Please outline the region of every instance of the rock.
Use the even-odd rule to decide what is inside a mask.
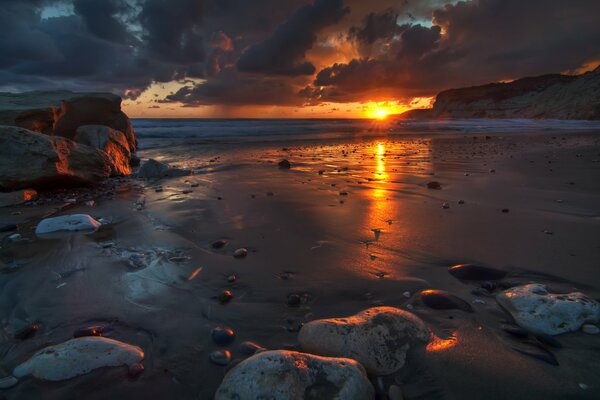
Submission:
[[[232,343],[235,339],[235,335],[234,331],[230,328],[226,326],[221,325],[216,327],[212,331],[211,336],[213,340],[217,345],[222,346],[226,346]]]
[[[450,208],[450,207],[449,203],[445,202],[442,204],[442,208],[446,209]]]
[[[440,183],[436,181],[431,181],[427,183],[427,187],[428,189],[441,190],[442,188]]]
[[[238,347],[238,349],[239,353],[245,356],[249,356],[253,355],[258,351],[264,351],[265,349],[261,346],[253,342],[247,341],[243,341]]]
[[[581,329],[583,333],[589,334],[596,335],[600,333],[600,329],[598,326],[591,324],[584,324]]]
[[[267,399],[287,400],[306,399],[360,400],[375,399],[374,391],[362,366],[353,359],[321,357],[309,354],[283,350],[261,352],[241,362],[229,371],[224,378],[215,395],[215,400],[244,400]]]
[[[54,381],[64,380],[88,373],[95,369],[103,367],[112,367],[124,365],[130,365],[141,362],[144,357],[144,353],[139,347],[130,345],[119,341],[102,337],[82,337],[69,340],[63,343],[45,348],[34,354],[31,358],[14,369],[13,375],[18,378],[31,375],[39,379]]]
[[[220,293],[217,297],[218,300],[223,304],[230,302],[232,300],[233,296],[232,292],[228,290],[224,290],[224,291]]]
[[[104,326],[100,325],[96,325],[94,326],[90,326],[78,329],[73,333],[73,337],[75,338],[89,336],[101,336],[104,331]]]
[[[18,241],[22,238],[21,234],[17,233],[14,233],[8,237],[12,242]]]
[[[12,376],[7,376],[3,378],[0,378],[0,389],[4,390],[10,388],[14,386],[18,383],[18,379]]]
[[[422,302],[428,307],[439,310],[458,309],[467,312],[473,312],[472,306],[462,299],[446,291],[429,289],[431,290],[424,290],[420,292]]]
[[[287,302],[288,306],[293,307],[299,307],[301,303],[301,296],[297,294],[289,294],[287,298]]]
[[[248,253],[247,249],[243,248],[238,248],[240,249],[236,249],[233,254],[233,257],[237,258],[241,258],[246,257]]]
[[[86,214],[74,214],[68,215],[43,219],[37,226],[35,231],[36,235],[42,235],[62,231],[73,231],[94,232],[103,224]]]
[[[66,137],[71,139],[75,136],[77,128],[83,125],[104,125],[123,133],[127,139],[129,148],[133,151],[138,147],[133,128],[126,114],[121,111],[121,97],[108,93],[78,93],[67,91],[35,91],[20,93],[0,93],[0,124],[13,125],[49,135]]]
[[[279,168],[282,169],[289,169],[291,168],[291,164],[286,158],[278,163]]]
[[[177,168],[171,168],[168,164],[162,163],[153,159],[149,159],[149,160],[143,163],[140,168],[138,172],[139,176],[145,179],[158,179],[165,178],[186,176],[191,175],[191,171]]]
[[[222,365],[224,366],[228,365],[231,361],[231,353],[227,350],[215,350],[217,351],[213,351],[210,355],[210,360],[214,363],[218,365]]]
[[[0,188],[12,190],[24,188],[57,187],[63,185],[78,185],[95,183],[109,176],[111,171],[111,162],[106,153],[92,147],[80,144],[65,138],[49,136],[15,127],[0,126]]]
[[[9,192],[0,192],[0,207],[12,206],[21,204],[25,202],[37,200],[39,194],[33,189],[25,189],[21,190]]]
[[[76,134],[74,140],[79,143],[102,150],[106,153],[111,163],[111,176],[123,176],[131,174],[131,151],[126,137],[122,132],[114,130],[106,126],[100,125],[84,125],[77,128]]]
[[[523,286],[514,287],[498,294],[496,298],[498,303],[512,316],[518,325],[536,334],[542,334],[555,335],[578,330],[585,322],[598,322],[600,317],[600,304],[579,292],[564,294],[550,294],[544,286],[539,284],[528,284]]]
[[[450,267],[448,271],[450,274],[459,279],[466,280],[482,280],[486,281],[493,280],[498,280],[503,278],[507,275],[506,271],[496,269],[473,264],[461,264]]]
[[[353,358],[362,364],[370,374],[385,375],[395,372],[404,366],[406,359],[406,354],[412,344],[429,342],[430,333],[424,322],[412,313],[392,307],[374,307],[349,317],[317,320],[306,323],[300,330],[298,339],[303,350],[310,353],[326,356],[343,357]]]
[[[224,247],[227,243],[227,241],[225,240],[217,240],[213,242],[212,241],[211,245],[213,248],[218,249]]]

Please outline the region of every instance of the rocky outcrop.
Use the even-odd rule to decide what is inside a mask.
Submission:
[[[243,361],[227,373],[216,393],[215,400],[243,400],[266,399],[290,400],[299,399],[365,400],[374,399],[374,390],[368,379],[364,370],[359,363],[351,359],[322,357],[297,352],[280,350],[262,352]]]
[[[36,91],[23,93],[0,93],[0,124],[17,126],[49,135],[74,138],[78,127],[85,125],[104,125],[123,133],[127,139],[131,152],[135,151],[137,143],[131,123],[126,114],[121,111],[121,100],[119,96],[108,93],[76,93],[68,91]]]
[[[78,127],[74,139],[76,142],[102,150],[106,153],[111,162],[111,176],[122,176],[131,174],[131,159],[132,153],[126,137],[122,132],[114,130],[104,125],[85,125]]]
[[[480,86],[447,90],[438,94],[432,109],[411,110],[401,115],[404,119],[431,119],[490,118],[508,118],[591,120],[600,119],[600,67],[593,71],[580,75],[561,75],[557,74],[523,78],[508,83],[493,83]]]
[[[11,190],[31,187],[36,188],[54,186],[88,184],[93,183],[110,176],[111,172],[111,162],[106,153],[95,148],[77,143],[63,137],[47,135],[12,126],[0,126],[0,190]]]

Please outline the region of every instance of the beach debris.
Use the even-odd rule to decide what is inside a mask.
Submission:
[[[31,375],[39,379],[54,381],[64,380],[88,373],[95,369],[103,367],[113,367],[132,364],[141,362],[144,357],[144,353],[141,348],[109,338],[91,336],[72,339],[57,345],[46,347],[36,353],[28,360],[16,367],[13,372],[14,376],[18,378]]]
[[[290,169],[291,167],[291,163],[286,159],[284,159],[278,163],[278,167],[281,169]]]
[[[536,334],[542,334],[555,335],[578,330],[585,322],[598,322],[600,318],[600,304],[579,292],[563,294],[555,294],[549,293],[545,286],[540,284],[528,284],[521,286],[514,287],[500,293],[496,297],[497,301],[514,319],[518,325]]]
[[[447,209],[451,208],[450,207],[449,203],[445,202],[442,204],[442,208]]]
[[[582,331],[583,332],[587,334],[596,335],[600,333],[600,329],[598,326],[591,324],[584,324],[581,329]]]
[[[545,362],[552,365],[556,366],[560,365],[554,354],[542,346],[534,342],[525,342],[524,344],[513,348],[516,351],[520,353],[528,356]]]
[[[228,242],[226,240],[220,239],[215,241],[214,240],[211,244],[211,247],[217,249],[223,248]]]
[[[243,258],[247,256],[248,252],[249,251],[245,248],[237,248],[233,253],[233,257],[238,258]]]
[[[482,280],[486,281],[493,280],[499,280],[504,278],[507,274],[507,272],[501,270],[474,264],[460,264],[450,267],[448,270],[449,273],[456,278],[463,280]]]
[[[256,353],[260,351],[265,351],[266,349],[259,345],[253,342],[249,341],[243,341],[238,347],[238,352],[243,355],[248,356],[254,355]]]
[[[8,389],[14,386],[18,383],[18,379],[13,376],[5,376],[7,377],[0,378],[0,389]]]
[[[228,365],[231,361],[231,355],[230,351],[226,350],[217,350],[210,353],[210,361],[214,363],[215,364],[224,366]]]
[[[128,379],[131,381],[135,381],[145,370],[145,368],[143,364],[139,363],[134,363],[129,366],[128,373]]]
[[[420,296],[423,303],[428,307],[433,309],[442,310],[456,309],[468,312],[473,312],[472,306],[464,300],[453,294],[442,290],[428,289],[420,292]]]
[[[329,398],[349,400],[366,400],[375,398],[373,387],[368,379],[364,369],[357,361],[345,358],[338,358],[322,357],[310,354],[284,350],[261,352],[239,363],[226,374],[215,395],[215,400],[252,400],[260,398],[269,399],[320,399]]]
[[[235,335],[234,331],[230,328],[224,325],[219,325],[212,330],[211,335],[212,340],[219,346],[226,346],[232,343],[235,339]]]
[[[221,304],[225,304],[229,302],[230,302],[233,297],[233,296],[232,292],[228,290],[224,290],[224,291],[220,293],[217,297],[217,298]]]
[[[361,363],[369,373],[377,375],[385,375],[395,372],[405,365],[407,352],[411,345],[428,342],[430,338],[430,333],[424,322],[412,313],[397,308],[381,306],[368,309],[349,317],[316,320],[306,323],[300,330],[298,339],[303,350],[312,354],[336,357],[351,357]]]
[[[105,329],[106,328],[102,325],[93,325],[95,326],[90,326],[82,328],[77,329],[73,334],[74,338],[90,336],[101,336]]]
[[[38,224],[35,231],[36,235],[41,235],[63,231],[71,231],[94,232],[102,225],[101,223],[90,216],[86,214],[74,214],[70,215],[65,215],[57,217],[53,217],[44,219]]]
[[[431,181],[426,184],[426,185],[428,189],[439,190],[443,189],[442,188],[441,184],[437,181]]]

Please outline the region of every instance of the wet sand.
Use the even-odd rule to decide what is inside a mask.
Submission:
[[[402,387],[405,399],[591,399],[600,397],[600,336],[577,332],[558,336],[563,348],[551,349],[561,366],[554,366],[514,351],[521,341],[499,329],[510,318],[491,297],[472,294],[479,284],[461,282],[446,272],[450,265],[472,262],[509,271],[506,284],[540,282],[559,292],[579,290],[596,299],[600,298],[600,136],[596,133],[541,132],[533,133],[413,135],[403,136],[274,140],[270,142],[142,139],[139,155],[195,170],[194,176],[148,182],[125,179],[114,182],[115,188],[89,206],[81,202],[56,210],[63,199],[82,194],[76,190],[47,195],[59,200],[51,204],[0,208],[2,224],[17,223],[24,241],[12,242],[8,233],[0,233],[0,284],[2,369],[8,373],[37,349],[69,339],[77,328],[95,324],[106,325],[106,336],[142,347],[146,353],[144,374],[135,382],[128,382],[126,368],[105,369],[57,384],[26,378],[10,390],[0,391],[6,399],[211,398],[227,369],[209,362],[209,354],[218,348],[210,338],[211,329],[223,323],[235,330],[237,339],[230,348],[235,359],[238,345],[248,339],[270,349],[297,349],[297,331],[302,323],[319,318],[347,316],[377,304],[408,308],[427,322],[438,337],[455,339],[414,352],[402,372],[371,380],[381,393],[394,382]],[[53,239],[37,239],[33,232],[40,219],[48,214],[88,213],[109,223],[92,235],[71,234]],[[474,312],[432,310],[423,305],[415,293],[429,288],[447,290],[473,304]],[[28,340],[14,340],[14,332],[31,323],[38,323],[41,329]],[[231,290],[234,299],[222,305],[216,297],[224,290]],[[289,294],[302,295],[299,308],[287,305]],[[234,249],[247,247],[249,256],[239,259],[232,257]],[[276,163],[288,158],[293,168],[281,171]],[[217,250],[210,244],[220,238],[229,243]],[[439,181],[442,190],[427,189],[429,181]]]

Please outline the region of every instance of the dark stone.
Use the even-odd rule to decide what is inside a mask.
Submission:
[[[420,292],[422,302],[428,307],[439,310],[458,309],[467,312],[473,312],[472,306],[468,303],[460,298],[446,291],[429,289],[431,290],[424,290]]]
[[[216,249],[218,249],[224,247],[227,243],[227,241],[225,240],[219,239],[221,240],[217,240],[211,243],[211,246]]]
[[[210,354],[210,360],[215,364],[224,366],[228,365],[231,361],[231,353],[227,350],[216,350]]]
[[[297,294],[289,294],[287,298],[287,302],[288,306],[295,307],[296,307],[300,306],[301,302],[301,296]]]
[[[448,270],[449,273],[455,277],[462,280],[498,280],[503,278],[507,275],[506,271],[496,269],[477,265],[473,264],[461,264],[450,267]]]
[[[239,345],[238,349],[239,353],[245,356],[249,356],[254,355],[257,351],[262,350],[264,350],[264,348],[253,342],[249,341],[244,341]]]
[[[212,331],[211,336],[213,340],[217,345],[222,346],[226,346],[232,343],[235,339],[235,335],[234,331],[230,328],[226,326],[216,326]]]
[[[34,336],[35,334],[39,329],[39,325],[35,324],[31,324],[23,329],[16,333],[14,337],[19,340],[25,340],[30,338]]]
[[[223,304],[228,303],[233,297],[232,292],[228,290],[226,290],[217,296],[217,299]]]
[[[500,211],[503,213],[509,213],[510,210],[507,208],[503,209]]]
[[[73,337],[75,338],[89,336],[101,336],[104,331],[104,326],[100,325],[96,325],[98,326],[92,326],[81,328],[77,330],[73,333]]]
[[[527,342],[522,346],[512,348],[516,351],[527,356],[543,361],[547,363],[555,366],[559,366],[559,362],[553,354],[542,346],[536,343],[531,342]]]
[[[144,372],[145,368],[142,363],[135,363],[131,365],[130,364],[128,371],[128,378],[130,381],[134,381],[138,379],[140,375]]]
[[[528,331],[524,329],[517,326],[505,324],[504,323],[501,327],[502,330],[507,333],[517,337],[524,338],[528,337],[529,333]]]
[[[10,232],[15,231],[18,229],[18,225],[14,224],[9,224],[0,227],[0,232]]]
[[[436,181],[431,181],[427,183],[427,187],[428,189],[441,190],[442,188],[440,183]]]
[[[291,168],[291,164],[286,158],[278,163],[279,168],[282,169],[289,169]]]

